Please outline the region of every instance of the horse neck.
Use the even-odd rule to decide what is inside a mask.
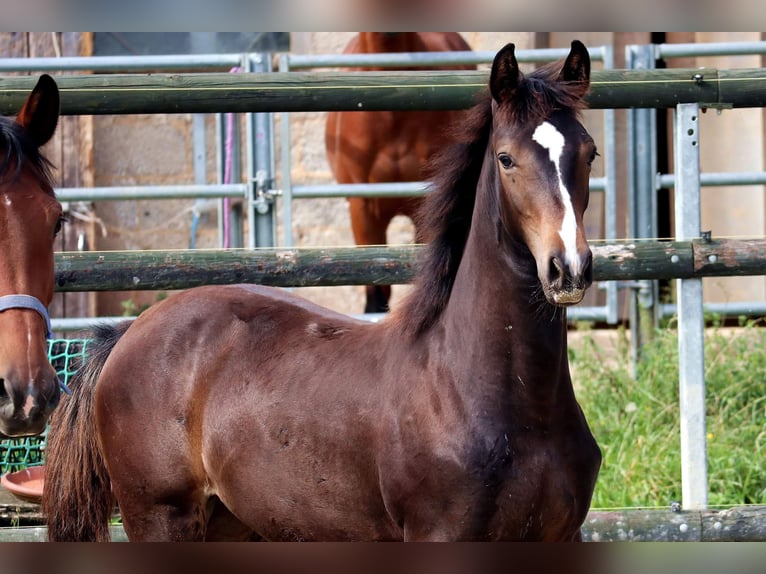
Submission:
[[[496,193],[494,186],[483,177],[484,184],[478,190],[471,229],[447,307],[441,318],[448,348],[459,348],[469,360],[465,367],[467,380],[502,386],[504,394],[510,388],[541,401],[549,401],[553,393],[572,392],[567,353],[566,312],[562,309],[555,309],[543,301],[534,261],[524,246],[509,240],[504,231],[499,232],[500,218],[498,203],[490,197]]]

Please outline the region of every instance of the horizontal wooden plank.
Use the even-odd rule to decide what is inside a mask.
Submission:
[[[766,257],[766,239],[754,239],[746,240],[729,239],[697,242],[693,244],[694,256],[694,276],[760,275],[764,273],[764,261]]]
[[[19,528],[10,527],[0,528],[0,542],[47,542],[47,528],[44,526],[30,526],[28,527],[17,527]],[[127,542],[128,540],[123,527],[120,525],[113,525],[110,528],[112,542]]]
[[[253,283],[283,287],[382,284],[403,284],[412,280],[421,246],[342,247],[329,249],[271,249],[72,252],[55,253],[56,277],[55,289],[63,292],[86,291],[165,290],[183,289],[206,284]],[[593,245],[594,261],[594,277],[596,281],[683,278],[728,275],[766,275],[766,239],[749,240],[721,240],[706,242],[647,241]]]
[[[635,509],[616,511],[590,511],[583,527],[583,537],[584,541],[602,542],[635,541],[668,542],[733,541],[766,541],[766,506],[746,506],[722,510],[705,510],[695,511],[647,510]]]
[[[424,71],[340,72],[196,73],[56,75],[61,91],[61,110],[64,115],[161,113],[254,112],[297,112],[343,110],[388,110],[459,109],[471,106],[479,92],[487,87],[487,71]],[[594,70],[591,79],[591,89],[587,98],[590,108],[673,108],[679,103],[698,102],[704,106],[739,107],[760,107],[766,100],[766,76],[760,68],[723,70],[712,68],[688,69],[671,68],[647,70]],[[36,76],[0,76],[0,113],[10,115],[17,111],[36,80]]]
[[[739,541],[766,542],[766,506],[746,506],[722,510],[681,511],[632,509],[616,511],[604,511],[592,510],[588,514],[582,528],[584,542],[601,542],[640,541],[657,542]],[[47,540],[47,529],[43,526],[37,527],[0,528],[0,542],[43,541]],[[128,540],[121,525],[112,525],[111,530],[112,540],[116,542]]]
[[[0,528],[5,527],[36,526],[44,524],[44,519],[41,512],[39,503],[26,499],[18,497],[4,487],[0,487]]]
[[[285,287],[302,286],[363,285],[367,283],[386,284],[405,283],[411,280],[417,246],[402,246],[394,248],[377,247],[365,248],[305,249],[268,249],[148,251],[132,252],[68,252],[56,254],[56,289],[60,291],[95,291],[183,289],[206,284],[253,283]]]
[[[593,254],[594,277],[596,281],[686,278],[694,275],[692,242],[650,241],[601,244],[593,243],[591,246]],[[763,268],[766,269],[766,261]]]

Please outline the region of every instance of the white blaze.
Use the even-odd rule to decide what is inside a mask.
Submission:
[[[559,185],[559,190],[565,210],[559,234],[564,244],[565,250],[565,263],[569,266],[572,273],[577,274],[579,270],[579,259],[577,255],[576,241],[577,227],[576,219],[569,192],[563,182],[561,170],[560,161],[565,143],[564,137],[559,130],[547,121],[540,124],[533,134],[532,139],[548,151],[550,160],[555,164]]]

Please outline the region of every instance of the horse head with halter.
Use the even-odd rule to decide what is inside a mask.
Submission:
[[[42,75],[15,118],[0,118],[0,249],[2,256],[0,263],[0,436],[11,437],[35,435],[44,431],[50,414],[58,403],[61,390],[68,391],[58,378],[48,359],[47,340],[52,338],[51,323],[47,308],[53,298],[54,278],[53,248],[55,238],[63,222],[62,207],[55,197],[51,177],[51,165],[39,149],[53,137],[59,117],[59,92],[55,82],[49,75]]]

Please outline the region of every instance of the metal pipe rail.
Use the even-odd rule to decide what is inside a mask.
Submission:
[[[53,332],[68,332],[89,330],[98,324],[107,323],[112,324],[135,319],[135,316],[115,316],[109,317],[51,318]],[[766,302],[760,301],[752,301],[748,302],[726,303],[709,303],[703,305],[703,312],[708,313],[726,315],[766,315]],[[567,309],[567,317],[569,321],[586,321],[597,322],[606,321],[606,310],[602,307],[587,307],[575,306]],[[351,314],[352,317],[373,322],[378,322],[387,315],[382,313],[370,313],[368,314]],[[673,304],[662,304],[659,309],[662,317],[671,317],[677,314],[678,308]]]
[[[751,55],[766,54],[766,42],[762,41],[758,42],[715,42],[700,44],[689,43],[669,44],[661,44],[653,45],[655,59],[686,57],[694,57],[744,55]]]
[[[496,51],[451,51],[447,52],[422,52],[400,53],[308,55],[298,54],[283,54],[284,62],[290,70],[347,67],[378,67],[382,68],[407,67],[428,67],[462,65],[478,65],[492,62],[497,53]],[[521,63],[541,63],[566,57],[569,53],[569,49],[547,48],[549,49],[523,49],[516,52],[517,61]],[[595,61],[603,61],[608,58],[607,51],[611,48],[606,46],[588,47],[590,58]]]
[[[0,72],[43,72],[68,71],[119,72],[117,71],[144,72],[163,70],[184,70],[199,69],[203,70],[231,68],[240,65],[242,60],[242,54],[208,54],[194,55],[182,54],[176,55],[129,56],[74,56],[66,57],[0,58]]]
[[[725,186],[732,185],[736,186],[755,185],[762,185],[766,184],[766,172],[710,172],[706,173],[700,173],[700,186]],[[656,189],[674,187],[676,184],[676,176],[673,174],[658,174],[656,180]]]
[[[0,72],[40,72],[69,71],[114,72],[127,71],[133,72],[167,70],[213,69],[240,66],[244,55],[237,53],[225,54],[192,54],[129,56],[88,56],[9,58],[0,58]],[[427,67],[443,65],[481,64],[491,62],[496,55],[496,51],[455,51],[441,53],[423,52],[388,54],[340,54],[318,55],[284,54],[291,69],[302,69],[336,67],[362,67],[366,66],[385,67],[420,66]],[[544,62],[564,57],[568,54],[568,49],[527,49],[518,51],[517,60],[522,63]],[[589,47],[590,58],[595,61],[604,61],[607,47]],[[252,59],[254,55],[249,53],[245,58]]]
[[[391,183],[350,184],[328,184],[292,185],[292,198],[324,198],[347,197],[373,197],[383,195],[394,197],[422,196],[428,192],[429,182],[389,182]],[[590,191],[604,191],[606,187],[606,177],[595,177],[590,179]],[[276,190],[277,194],[281,196],[281,190]]]
[[[147,199],[172,199],[195,198],[246,198],[247,184],[190,184],[188,185],[145,186],[118,186],[66,188],[55,189],[57,199],[63,202],[136,200]]]

